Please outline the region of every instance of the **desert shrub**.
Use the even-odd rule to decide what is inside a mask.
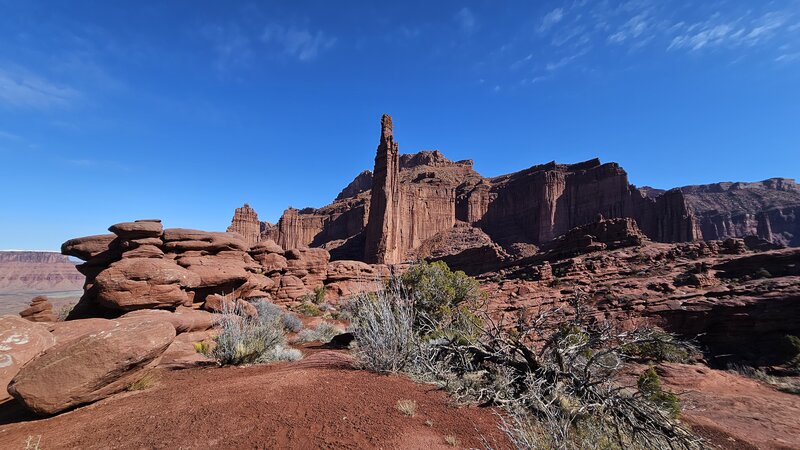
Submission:
[[[571,308],[542,311],[534,317],[520,316],[515,324],[490,324],[483,335],[474,343],[466,345],[451,341],[434,344],[436,359],[447,361],[446,372],[433,372],[458,399],[502,406],[506,411],[502,418],[502,427],[517,448],[700,448],[699,442],[674,419],[680,408],[676,397],[660,389],[660,383],[647,373],[638,389],[621,387],[618,375],[629,356],[624,349],[652,340],[653,330],[621,331],[583,311],[584,296],[578,294],[570,303]]]
[[[289,347],[288,347],[283,344],[280,344],[269,350],[262,356],[261,361],[277,362],[284,361],[295,361],[302,358],[302,351]]]
[[[399,283],[393,282],[385,288],[377,292],[360,294],[349,301],[347,307],[351,317],[351,328],[356,346],[355,353],[357,364],[364,369],[379,372],[398,372],[403,370],[413,358],[415,341],[414,324],[414,303]]]
[[[639,391],[644,397],[669,413],[674,418],[678,416],[681,409],[678,397],[674,394],[663,391],[660,379],[654,368],[651,367],[641,374],[638,380],[637,384]]]
[[[649,336],[642,336],[637,342],[628,344],[622,349],[630,359],[636,360],[642,362],[672,362],[687,363],[691,361],[691,353],[694,348],[689,344],[679,340],[672,335],[663,331],[657,330],[652,330]]]
[[[474,339],[482,328],[482,322],[474,312],[481,306],[482,296],[479,283],[461,271],[452,272],[444,261],[437,261],[432,263],[424,262],[416,264],[400,277],[400,283],[413,301],[415,313],[415,328],[419,334],[431,337],[443,337],[468,341]]]
[[[800,338],[793,335],[785,335],[783,341],[783,352],[785,356],[787,366],[797,371],[800,371]]]
[[[206,342],[195,342],[192,344],[196,352],[204,355],[209,356],[211,353],[210,345]]]
[[[325,287],[321,286],[314,289],[314,296],[313,303],[314,303],[318,305],[323,304],[325,301]]]
[[[302,321],[296,316],[285,310],[279,306],[265,300],[258,300],[253,303],[257,310],[259,319],[261,322],[270,323],[275,320],[279,321],[287,332],[299,332],[303,327]]]
[[[130,384],[127,388],[128,391],[138,391],[148,389],[154,386],[157,380],[156,375],[152,371],[148,371],[135,381]]]
[[[323,312],[318,306],[308,301],[304,301],[293,308],[295,312],[302,315],[314,317],[322,316]]]
[[[240,304],[231,307],[227,304],[217,320],[217,325],[221,330],[220,334],[214,338],[215,346],[210,354],[222,365],[236,365],[260,362],[268,362],[272,360],[274,350],[285,343],[285,334],[282,323],[277,316],[270,319],[249,317],[242,310]]]
[[[333,337],[343,332],[343,330],[330,322],[323,321],[319,323],[315,329],[305,329],[300,332],[295,340],[295,342],[303,343],[317,341],[324,344],[329,342]]]

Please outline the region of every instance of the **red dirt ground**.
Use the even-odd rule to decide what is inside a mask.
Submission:
[[[157,371],[158,383],[147,390],[120,394],[91,405],[47,419],[35,419],[10,406],[0,407],[0,449],[24,449],[27,436],[41,436],[41,449],[94,449],[163,448],[174,449],[201,448],[308,449],[443,449],[454,448],[445,441],[445,436],[455,436],[458,448],[482,448],[481,435],[495,448],[509,448],[508,443],[497,427],[497,419],[492,409],[452,405],[446,394],[432,386],[415,383],[403,377],[383,375],[349,369],[349,358],[340,352],[322,351],[309,354],[298,362],[261,366],[191,369],[179,371]],[[416,400],[416,416],[406,417],[395,406],[400,399]]]

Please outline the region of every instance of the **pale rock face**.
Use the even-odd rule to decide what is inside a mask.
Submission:
[[[8,315],[0,317],[0,403],[11,397],[5,389],[11,381],[25,365],[53,345],[55,340],[48,330],[43,326],[15,316]]]
[[[71,407],[96,401],[123,390],[145,369],[165,351],[175,338],[175,328],[167,322],[135,318],[101,322],[100,328],[53,346],[27,364],[15,375],[8,388],[9,393],[29,409],[39,414],[56,414]]]

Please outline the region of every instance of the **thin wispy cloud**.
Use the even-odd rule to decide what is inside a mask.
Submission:
[[[37,110],[47,110],[68,107],[81,96],[79,91],[71,87],[49,80],[43,76],[21,68],[9,69],[0,69],[0,105],[15,108]]]
[[[564,8],[556,8],[548,13],[542,18],[541,23],[538,29],[539,33],[544,33],[551,29],[554,25],[560,22],[564,17]]]
[[[725,46],[732,47],[750,47],[764,43],[770,40],[784,28],[790,31],[786,25],[788,21],[788,14],[778,11],[773,11],[751,20],[746,16],[723,22],[716,18],[706,21],[683,26],[680,34],[674,37],[669,46],[668,50],[679,49],[686,49],[690,51],[696,51],[708,48]]]
[[[648,15],[645,13],[641,13],[633,17],[623,24],[623,26],[616,32],[608,37],[608,42],[618,44],[627,41],[635,40],[642,36],[648,28],[649,24]]]
[[[476,31],[477,27],[477,22],[475,14],[468,8],[464,7],[455,14],[455,20],[460,30],[466,34],[470,34]]]
[[[267,44],[278,46],[282,51],[285,54],[300,61],[310,61],[316,58],[320,53],[333,47],[338,42],[336,38],[327,34],[320,30],[311,30],[307,28],[289,27],[274,23],[266,26],[261,36],[261,41]]]
[[[729,60],[737,63],[758,58],[764,61],[787,64],[799,60],[800,11],[785,2],[770,2],[759,7],[733,9],[726,0],[690,10],[672,2],[660,2],[649,0],[630,0],[622,2],[600,2],[576,1],[571,4],[541,10],[538,16],[526,23],[529,30],[532,26],[535,33],[520,33],[502,46],[507,59],[506,67],[523,76],[519,84],[530,84],[531,79],[545,80],[552,78],[554,73],[570,67],[590,72],[600,66],[595,56],[600,55],[602,61],[608,61],[606,52],[624,51],[631,53],[636,50],[646,49],[654,58],[659,53],[679,53],[698,54],[705,50],[720,49],[728,52]]]

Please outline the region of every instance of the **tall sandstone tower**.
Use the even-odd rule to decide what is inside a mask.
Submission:
[[[392,120],[391,116],[384,114],[381,118],[381,131],[380,142],[376,153],[372,185],[371,189],[369,214],[366,229],[364,260],[369,263],[391,263],[399,261],[401,257],[400,243],[401,239],[399,226],[401,195],[399,182],[400,170],[398,144],[394,141]]]

